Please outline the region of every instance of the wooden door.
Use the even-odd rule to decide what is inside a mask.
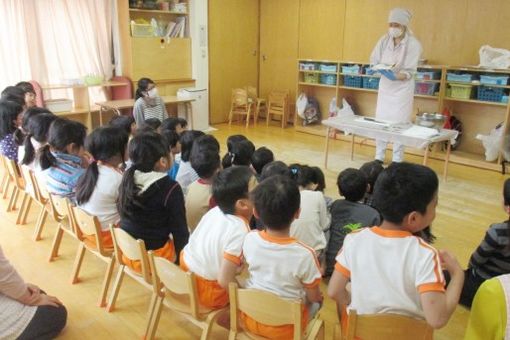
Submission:
[[[272,90],[290,90],[291,113],[294,112],[292,107],[294,106],[297,80],[298,36],[299,1],[293,0],[260,0],[260,65],[259,84],[261,97],[266,98],[268,93]]]
[[[258,78],[258,52],[259,30],[259,2],[255,0],[222,0],[220,1],[209,1],[209,81],[210,121],[214,124],[228,121],[228,115],[230,107],[231,89],[248,86],[257,86]]]

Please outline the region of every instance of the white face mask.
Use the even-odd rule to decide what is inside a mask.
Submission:
[[[392,38],[397,38],[401,36],[403,32],[404,31],[400,28],[394,27],[390,27],[388,33]]]
[[[158,92],[157,88],[152,88],[154,89],[149,90],[147,93],[150,98],[154,98],[157,97],[158,93]]]

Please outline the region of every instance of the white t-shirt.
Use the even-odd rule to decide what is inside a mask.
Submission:
[[[249,278],[246,283],[246,288],[252,288],[270,292],[275,294],[283,298],[294,299],[301,299],[304,303],[306,294],[304,288],[312,288],[318,286],[321,280],[321,275],[319,269],[319,263],[313,249],[292,237],[284,238],[271,236],[265,231],[252,231],[246,236],[243,247],[243,254],[245,261],[248,266]]]
[[[307,245],[317,251],[325,249],[327,245],[326,238],[324,232],[329,228],[330,218],[326,205],[323,193],[322,192],[307,190],[300,190],[301,202],[301,211],[298,219],[294,220],[290,229],[290,235],[294,237]]]
[[[194,231],[191,235],[188,243],[183,250],[184,254],[184,262],[190,271],[208,280],[217,280],[222,261],[224,258],[238,265],[241,264],[242,245],[245,237],[250,231],[248,223],[241,218],[234,215],[224,214],[219,207],[215,207],[205,214]]]
[[[80,206],[83,210],[90,214],[98,217],[103,231],[108,230],[110,225],[119,222],[120,218],[116,204],[118,198],[120,185],[122,180],[122,176],[121,172],[109,166],[98,164],[99,175],[96,186],[88,202],[81,205]]]
[[[180,185],[185,196],[187,194],[188,186],[195,181],[199,179],[199,177],[191,166],[190,162],[186,162],[181,160],[181,162],[176,176],[176,180]]]
[[[347,235],[343,243],[343,247],[336,258],[335,270],[351,279],[351,303],[348,309],[355,309],[360,314],[395,313],[423,319],[424,315],[421,305],[419,294],[430,291],[444,292],[444,281],[438,251],[419,238],[406,231],[387,230],[376,227],[359,229]]]

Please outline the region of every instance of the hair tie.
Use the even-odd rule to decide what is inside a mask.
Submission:
[[[228,152],[228,153],[231,158],[231,163],[233,164],[235,157],[235,153],[231,152]]]
[[[298,169],[296,168],[291,168],[291,170],[292,174],[296,175],[298,173]]]

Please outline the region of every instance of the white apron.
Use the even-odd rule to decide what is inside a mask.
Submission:
[[[415,84],[413,78],[402,81],[392,81],[381,75],[378,93],[376,112],[376,118],[396,122],[410,122],[413,108],[414,90]],[[399,64],[401,56],[407,54],[408,41],[396,47],[393,46],[393,42],[391,41],[384,47],[381,58],[380,63],[390,65]],[[403,52],[401,49],[405,49]]]

